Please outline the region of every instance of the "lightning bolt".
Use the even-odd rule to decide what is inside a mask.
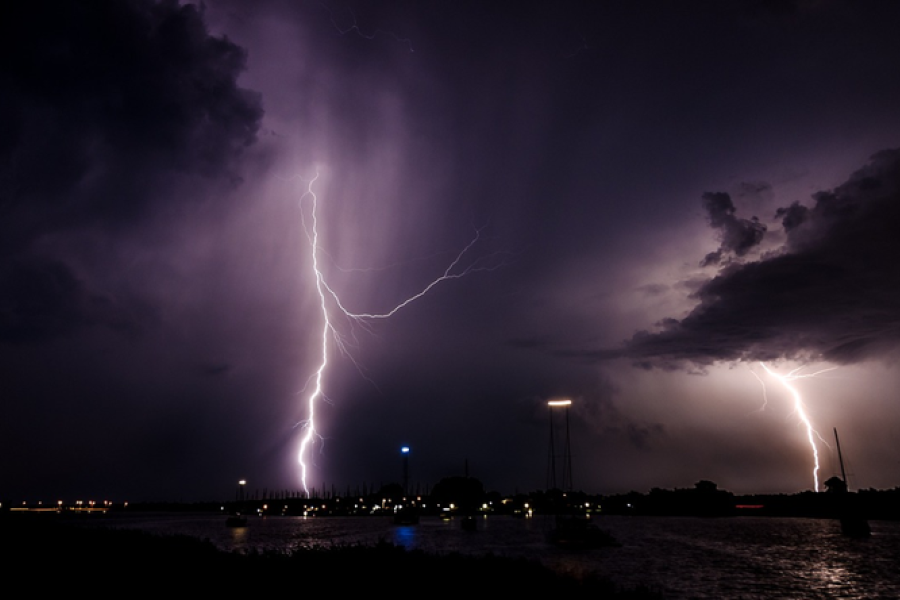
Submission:
[[[835,367],[824,369],[811,373],[800,373],[803,367],[792,370],[784,375],[779,374],[772,370],[765,363],[759,362],[763,369],[785,387],[793,399],[795,412],[805,428],[808,442],[812,451],[814,467],[812,472],[814,492],[819,490],[818,473],[820,467],[818,450],[815,440],[816,436],[824,443],[824,439],[814,428],[807,414],[805,404],[800,393],[791,383],[799,379],[811,378],[826,372],[833,371]]]
[[[320,175],[317,171],[315,176],[307,182],[306,191],[301,195],[300,204],[307,200],[311,205],[311,215],[309,224],[304,220],[304,225],[311,248],[312,264],[322,318],[320,363],[310,379],[314,387],[305,400],[307,418],[301,422],[303,432],[300,440],[298,459],[301,471],[301,480],[305,493],[309,493],[307,482],[308,466],[305,458],[313,442],[322,439],[316,428],[315,417],[317,404],[326,398],[323,381],[328,367],[331,342],[344,355],[348,356],[359,369],[348,348],[348,341],[335,325],[332,315],[335,311],[350,320],[351,324],[359,324],[365,329],[371,321],[389,318],[405,307],[427,294],[436,286],[443,282],[464,277],[474,272],[495,270],[503,266],[502,258],[503,254],[498,252],[472,260],[464,265],[467,255],[481,238],[481,229],[476,229],[474,237],[456,256],[442,274],[424,286],[421,290],[384,313],[356,313],[346,308],[340,297],[327,283],[321,265],[321,254],[326,253],[319,243],[318,212],[318,198],[312,187]]]
[[[346,8],[342,11],[350,15],[350,25],[347,27],[342,27],[338,25],[334,12],[323,3],[319,4],[328,11],[330,20],[337,31],[343,36],[353,32],[360,37],[367,40],[375,40],[381,34],[391,37],[397,42],[406,45],[410,53],[414,52],[411,39],[402,38],[392,31],[381,29],[377,29],[371,34],[365,34],[357,23],[357,18],[352,9]]]

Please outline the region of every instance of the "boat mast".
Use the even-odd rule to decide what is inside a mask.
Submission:
[[[847,479],[846,477],[840,444],[836,427],[833,429],[836,442],[839,460],[843,482],[847,486]]]

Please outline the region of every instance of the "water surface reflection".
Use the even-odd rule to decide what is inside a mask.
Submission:
[[[596,523],[613,534],[622,547],[569,552],[550,545],[545,538],[550,521],[493,517],[479,520],[477,532],[462,531],[459,521],[423,518],[417,526],[396,526],[386,519],[353,517],[340,518],[272,517],[252,519],[246,529],[226,527],[222,516],[125,515],[106,519],[103,523],[167,534],[176,533],[207,539],[226,551],[265,551],[288,552],[304,548],[388,542],[408,548],[440,553],[489,554],[534,559],[556,569],[575,573],[594,572],[627,586],[652,585],[674,600],[693,598],[712,599],[831,598],[895,600],[900,597],[900,522],[873,522],[871,539],[849,539],[841,536],[838,523],[829,520],[745,517],[714,519],[631,517],[601,517]]]

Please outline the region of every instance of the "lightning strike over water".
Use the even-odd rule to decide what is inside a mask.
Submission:
[[[480,239],[480,230],[476,229],[475,236],[456,256],[442,274],[427,284],[419,291],[384,313],[355,313],[346,308],[339,296],[326,282],[320,262],[320,253],[325,253],[319,242],[318,217],[317,212],[318,198],[312,188],[319,176],[318,171],[313,178],[307,181],[307,187],[300,199],[300,205],[308,198],[311,205],[311,221],[306,230],[312,252],[312,265],[315,276],[315,284],[322,316],[321,358],[318,367],[310,378],[314,385],[306,401],[307,418],[302,422],[303,432],[299,446],[298,459],[301,469],[301,480],[305,493],[309,493],[307,482],[308,466],[305,457],[314,441],[321,438],[315,425],[315,409],[320,400],[326,399],[323,382],[329,362],[330,340],[341,353],[353,360],[348,350],[347,340],[335,325],[331,314],[334,309],[352,322],[365,327],[369,321],[389,318],[405,307],[428,293],[441,282],[460,278],[477,271],[492,271],[503,265],[502,261],[497,261],[498,253],[474,259],[465,266],[461,266],[467,254]]]
[[[811,378],[823,373],[834,370],[834,367],[810,373],[800,374],[802,367],[792,370],[785,375],[781,375],[773,371],[765,363],[759,362],[763,369],[782,384],[788,391],[793,399],[795,412],[805,427],[808,442],[812,451],[814,467],[812,472],[814,492],[819,490],[818,473],[820,467],[818,450],[815,440],[816,436],[825,444],[824,440],[814,428],[807,414],[805,405],[799,391],[790,383],[796,380],[801,379]]]

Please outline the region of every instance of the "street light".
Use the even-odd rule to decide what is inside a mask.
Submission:
[[[408,495],[409,467],[409,461],[410,447],[405,445],[401,447],[401,453],[403,457],[403,492],[404,496]]]
[[[563,457],[563,466],[562,487],[563,491],[571,491],[572,487],[572,477],[571,452],[569,430],[569,408],[572,403],[571,399],[554,399],[547,402],[550,412],[550,431],[548,456],[547,489],[556,489],[555,441],[554,441],[553,408],[564,408],[566,417],[566,430],[565,443]]]

